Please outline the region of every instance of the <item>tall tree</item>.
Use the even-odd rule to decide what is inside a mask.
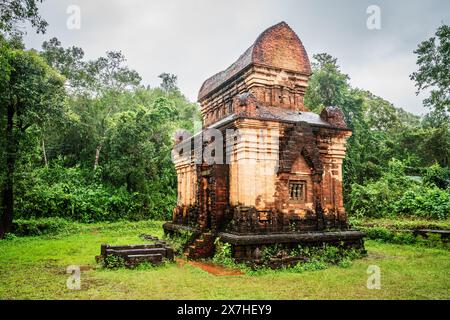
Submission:
[[[324,106],[333,105],[339,106],[344,112],[348,127],[354,131],[347,144],[347,155],[344,161],[344,186],[347,196],[353,183],[365,184],[370,180],[377,180],[387,168],[389,160],[394,157],[401,159],[408,166],[412,167],[422,165],[427,165],[439,159],[439,163],[444,163],[448,153],[443,151],[447,146],[440,130],[425,130],[420,127],[420,119],[400,108],[396,108],[389,102],[367,91],[353,88],[348,83],[349,77],[341,72],[336,59],[327,54],[314,55],[313,72],[305,97],[305,105],[313,111],[320,112]],[[421,141],[427,141],[426,145]]]
[[[419,44],[418,49],[414,51],[417,56],[418,71],[411,74],[410,78],[416,82],[417,93],[430,89],[430,96],[424,100],[424,105],[432,109],[439,111],[445,111],[450,112],[450,26],[446,25],[442,25],[436,31],[435,36]]]
[[[318,112],[324,107],[329,106],[342,106],[345,96],[349,89],[348,79],[349,80],[348,75],[342,73],[337,63],[337,59],[326,53],[313,55],[313,75],[310,80],[308,89],[305,96],[305,105],[312,110]]]
[[[172,168],[170,153],[172,148],[171,135],[175,128],[177,111],[172,101],[164,97],[158,98],[154,101],[149,100],[149,95],[142,95],[148,97],[145,104],[135,106],[131,109],[117,114],[111,129],[112,133],[106,142],[107,156],[105,163],[106,169],[104,175],[116,186],[126,185],[128,191],[133,192],[145,190],[144,186],[150,181],[156,181],[162,179],[165,168]]]
[[[105,93],[108,93],[112,91],[121,92],[132,89],[140,85],[141,79],[140,75],[135,71],[126,66],[126,57],[119,51],[110,51],[106,52],[106,56],[91,60],[84,60],[85,53],[82,48],[73,46],[65,49],[57,38],[53,38],[48,41],[45,41],[42,46],[42,55],[50,65],[59,71],[67,80],[67,84],[72,90],[75,95],[87,95],[91,97],[98,97]]]
[[[177,76],[173,74],[167,73],[163,73],[158,76],[162,81],[160,85],[161,88],[167,93],[171,92],[176,91],[178,90],[177,83]]]
[[[66,79],[66,84],[70,91],[76,94],[85,90],[88,85],[87,83],[86,64],[88,63],[83,60],[85,54],[82,48],[74,46],[67,48],[62,47],[61,42],[55,37],[42,43],[42,56],[46,59],[47,63],[60,72]]]
[[[141,78],[137,72],[128,68],[124,64],[126,60],[121,52],[107,52],[106,57],[101,57],[96,60],[88,62],[87,67],[87,73],[88,87],[94,96],[93,108],[88,111],[94,111],[93,117],[96,140],[97,141],[95,150],[94,169],[99,166],[100,153],[102,149],[109,130],[108,122],[113,115],[119,111],[118,107],[117,98],[120,93],[135,88],[140,84]]]
[[[5,152],[6,170],[5,179],[3,184],[2,201],[3,208],[0,221],[0,239],[10,229],[14,213],[14,178],[16,161],[20,153],[20,144],[24,139],[30,127],[43,124],[60,112],[64,97],[64,79],[58,72],[53,69],[41,58],[37,52],[11,48],[7,42],[2,40],[0,44],[0,57],[2,73],[0,86],[2,93],[0,97],[1,117],[5,119],[6,126],[3,130],[5,142]]]
[[[95,144],[93,162],[94,170],[98,167],[103,146],[110,130],[109,123],[114,115],[120,111],[118,99],[122,93],[137,88],[142,80],[139,74],[125,65],[126,59],[121,52],[108,51],[105,57],[87,61],[83,60],[85,51],[77,47],[63,48],[59,40],[54,38],[43,44],[43,55],[50,65],[54,67],[67,77],[67,84],[73,94],[71,103],[75,112],[81,121],[82,130],[87,129],[87,133]]]
[[[4,35],[20,36],[24,33],[23,28],[23,24],[26,22],[30,22],[33,27],[35,28],[38,33],[44,33],[48,24],[39,14],[38,9],[38,4],[43,2],[43,0],[0,0],[0,31],[4,33]]]

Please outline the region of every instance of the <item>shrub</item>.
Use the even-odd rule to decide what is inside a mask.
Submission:
[[[396,215],[409,216],[413,215],[426,218],[431,218],[444,220],[447,219],[450,208],[450,192],[447,190],[443,190],[436,187],[426,187],[424,186],[420,188],[418,187],[406,190],[402,197],[398,200],[394,202],[393,209]]]
[[[439,164],[434,164],[426,169],[423,178],[424,183],[427,184],[436,186],[442,189],[448,188],[450,185],[450,168],[444,168],[438,165]]]
[[[340,247],[331,245],[327,245],[321,248],[317,247],[305,247],[299,246],[291,252],[291,256],[300,256],[305,258],[307,262],[300,262],[295,266],[293,267],[293,271],[298,272],[320,270],[327,268],[330,265],[337,265],[340,267],[346,268],[350,266],[352,261],[353,260],[361,257],[362,253],[356,249]]]
[[[435,177],[442,177],[444,169],[438,169],[430,167],[423,183],[410,179],[405,176],[401,166],[397,161],[392,161],[389,170],[377,181],[370,182],[365,185],[353,184],[351,190],[347,204],[347,208],[350,214],[358,218],[365,217],[376,218],[387,217],[412,216],[431,219],[439,219],[443,220],[447,219],[450,211],[450,189],[441,189],[430,181],[440,180]]]
[[[170,235],[164,235],[165,239],[169,242],[176,253],[180,253],[184,251],[185,248],[192,243],[193,240],[195,239],[196,233],[193,232],[188,230],[179,230]]]
[[[372,228],[364,229],[367,238],[372,239],[380,240],[388,242],[392,240],[393,236],[392,232],[390,230],[380,227],[374,227]]]
[[[96,174],[89,171],[83,171],[80,167],[64,168],[56,163],[53,167],[36,169],[25,179],[21,183],[16,200],[16,217],[25,219],[47,217],[62,217],[66,219],[84,222],[109,221],[115,221],[123,219],[132,220],[152,219],[165,220],[169,219],[171,215],[171,209],[175,203],[175,195],[167,192],[154,181],[149,182],[150,186],[154,185],[147,194],[135,192],[130,192],[124,187],[116,188],[102,184]]]
[[[110,254],[109,253],[102,261],[102,265],[104,268],[113,269],[121,268],[125,267],[125,261],[122,257]]]
[[[296,264],[293,268],[293,271],[296,272],[300,273],[306,271],[313,271],[326,269],[328,265],[324,262],[319,260],[315,260],[308,262],[304,263],[300,262]]]
[[[415,236],[413,231],[403,230],[391,230],[387,228],[381,227],[359,227],[366,235],[366,239],[374,240],[388,243],[413,245],[426,246],[431,247],[444,248],[448,246],[441,238],[440,234],[434,234],[428,233],[425,238],[420,235]]]
[[[64,219],[60,218],[43,218],[39,219],[32,219],[28,220],[24,219],[18,219],[13,222],[12,233],[16,236],[30,236],[51,235],[55,234],[69,230],[71,226],[70,222]]]
[[[216,248],[214,258],[213,256],[213,261],[216,263],[223,264],[223,265],[232,267],[236,266],[236,264],[233,259],[232,257],[231,246],[229,243],[225,243],[220,241],[218,237],[215,241]]]

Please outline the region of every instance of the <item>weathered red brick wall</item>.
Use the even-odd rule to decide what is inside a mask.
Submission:
[[[253,55],[253,62],[262,64],[295,71],[310,75],[311,73],[310,61],[301,41],[293,30],[284,22],[282,22],[270,28],[261,34],[254,44]]]
[[[218,229],[223,225],[226,213],[228,207],[229,199],[229,164],[217,164],[213,166],[214,180],[214,203],[212,215],[213,215],[212,226]]]
[[[216,227],[228,219],[227,212],[232,212],[245,232],[252,230],[252,223],[266,230],[280,226],[288,231],[295,219],[299,218],[302,230],[320,230],[324,225],[333,226],[346,220],[342,192],[342,161],[345,154],[345,137],[349,137],[342,111],[334,107],[326,107],[319,117],[325,122],[317,126],[317,121],[297,122],[281,114],[293,114],[281,109],[306,111],[303,100],[311,70],[308,56],[300,40],[295,33],[286,23],[282,22],[264,31],[247,51],[230,67],[205,81],[199,94],[204,128],[232,114],[238,115],[237,120],[218,125],[223,129],[227,127],[239,127],[245,134],[248,141],[241,143],[234,157],[239,160],[232,164],[230,169],[228,165],[199,166],[204,173],[198,172],[197,199],[192,207],[198,209],[199,226]],[[289,180],[306,181],[306,201],[289,201]],[[259,132],[269,127],[277,132],[277,139],[267,138],[270,143],[265,145],[259,142]],[[180,208],[182,220],[188,222],[191,208]],[[277,167],[277,160],[280,166],[272,174],[269,169]],[[272,119],[274,123],[263,119]],[[246,161],[255,160],[255,164]]]
[[[265,30],[254,43],[238,60],[225,70],[216,74],[205,81],[200,90],[199,95],[204,126],[208,126],[233,112],[231,105],[233,97],[244,92],[251,92],[258,98],[258,102],[271,106],[301,111],[307,111],[303,102],[303,98],[311,72],[311,67],[307,53],[301,41],[296,34],[284,21]]]

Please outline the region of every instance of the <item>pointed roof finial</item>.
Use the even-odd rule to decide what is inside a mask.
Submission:
[[[283,21],[267,29],[259,35],[253,45],[244,52],[235,63],[225,70],[218,73],[205,81],[202,86],[199,93],[198,100],[202,100],[226,82],[244,70],[251,65],[262,65],[297,72],[308,76],[311,75],[311,65],[306,51],[301,41],[297,35],[286,22]]]

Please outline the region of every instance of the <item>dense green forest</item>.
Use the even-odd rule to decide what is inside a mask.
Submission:
[[[170,155],[173,133],[178,127],[193,131],[193,123],[200,118],[198,105],[188,100],[178,89],[176,75],[160,74],[161,86],[153,88],[144,85],[137,71],[129,69],[122,52],[108,51],[104,56],[91,60],[85,59],[83,49],[78,47],[63,47],[58,39],[53,38],[43,43],[40,51],[24,49],[20,24],[27,21],[39,32],[45,32],[46,23],[39,15],[35,1],[1,1],[0,26],[0,139],[1,237],[9,230],[12,220],[17,218],[58,217],[85,222],[150,219],[168,220],[176,201],[176,177]],[[416,116],[367,91],[349,86],[349,76],[341,71],[336,59],[327,54],[314,54],[313,73],[305,99],[307,107],[316,112],[329,105],[340,106],[344,111],[348,124],[353,131],[344,165],[344,184],[347,210],[350,215],[365,217],[419,216],[423,218],[446,219],[450,210],[450,131],[450,26],[442,25],[433,37],[421,43],[413,54],[417,55],[417,71],[410,76],[416,82],[418,91],[425,91],[429,96],[424,102],[425,117]]]

